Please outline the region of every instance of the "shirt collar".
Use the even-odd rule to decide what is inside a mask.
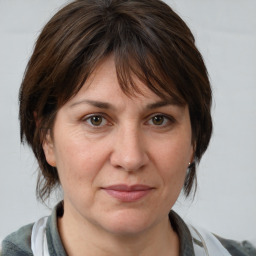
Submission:
[[[47,237],[47,241],[50,255],[55,256],[61,255],[63,256],[67,256],[67,255],[63,246],[61,240],[58,230],[57,223],[57,218],[63,216],[63,202],[60,202],[54,209],[51,216],[48,218],[46,230]],[[188,228],[186,224],[178,214],[173,211],[169,212],[169,219],[174,231],[178,234],[180,246],[180,256],[195,256],[193,246],[192,237]]]
[[[195,256],[193,246],[192,237],[189,230],[187,226],[180,216],[176,213],[173,211],[172,210],[169,214],[169,218],[172,226],[174,230],[178,235],[180,243],[180,256]]]

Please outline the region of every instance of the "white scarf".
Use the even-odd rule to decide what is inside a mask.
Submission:
[[[34,256],[50,256],[49,254],[47,242],[46,233],[46,225],[48,217],[44,217],[40,219],[33,225],[31,237],[31,248]]]
[[[195,255],[196,256],[217,256],[215,255],[222,256],[231,256],[231,254],[227,251],[225,247],[223,247],[219,240],[211,233],[201,228],[196,228],[192,225],[188,225],[188,227],[192,236],[193,240],[193,244]],[[195,242],[195,240],[199,241],[204,246],[202,247]]]

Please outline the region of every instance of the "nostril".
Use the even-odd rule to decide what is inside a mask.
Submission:
[[[127,171],[136,171],[141,169],[147,164],[148,160],[147,154],[146,153],[142,151],[138,152],[133,151],[128,154],[120,151],[115,151],[117,152],[113,152],[110,159],[111,164],[116,168],[121,169]]]

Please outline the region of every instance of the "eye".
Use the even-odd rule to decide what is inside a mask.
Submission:
[[[174,122],[173,118],[170,117],[165,115],[159,114],[152,116],[148,122],[150,125],[159,126],[167,126],[168,124],[172,124]]]
[[[152,123],[155,125],[162,125],[164,123],[165,119],[165,117],[160,115],[158,115],[153,117],[152,118]]]
[[[101,115],[92,115],[84,119],[88,124],[94,127],[99,127],[103,126],[107,124],[107,120]]]

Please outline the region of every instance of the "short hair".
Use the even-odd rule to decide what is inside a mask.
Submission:
[[[176,100],[179,104],[188,105],[192,130],[192,142],[194,146],[194,162],[189,166],[184,185],[184,192],[188,197],[196,179],[196,167],[208,146],[212,131],[211,107],[212,95],[208,74],[202,57],[195,44],[195,40],[190,30],[183,20],[166,4],[160,0],[78,0],[70,3],[57,12],[44,27],[37,41],[32,55],[28,63],[21,86],[19,95],[20,105],[19,113],[21,142],[25,141],[30,145],[39,164],[39,172],[37,184],[37,197],[43,201],[47,199],[54,188],[59,186],[58,170],[47,163],[42,146],[47,131],[52,128],[58,109],[77,93],[102,59],[113,53],[119,85],[124,93],[140,92],[139,86],[133,82],[135,76],[151,90],[162,98],[171,97]]]

